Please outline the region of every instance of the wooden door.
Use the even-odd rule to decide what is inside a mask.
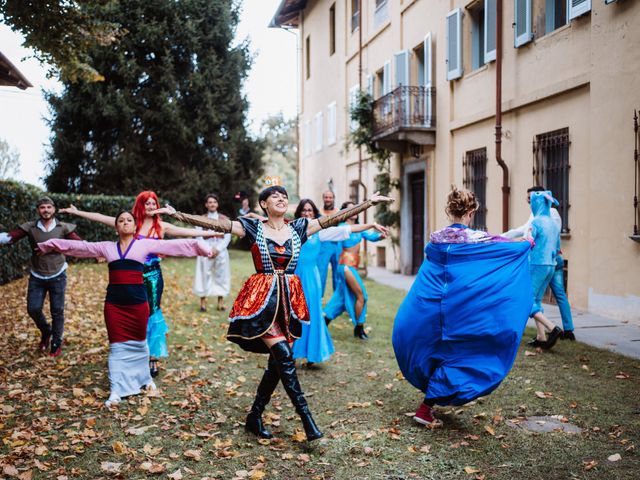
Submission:
[[[417,273],[424,259],[424,253],[425,241],[424,237],[425,223],[425,176],[424,172],[420,172],[409,175],[409,185],[410,193],[411,215],[412,249],[412,275]]]

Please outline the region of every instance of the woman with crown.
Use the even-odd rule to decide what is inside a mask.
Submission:
[[[299,383],[292,351],[293,341],[301,336],[301,324],[308,324],[310,317],[301,282],[295,271],[301,248],[309,236],[323,229],[337,225],[346,219],[379,203],[392,200],[376,194],[369,200],[333,215],[316,219],[302,217],[290,222],[284,220],[290,203],[285,187],[274,185],[263,190],[259,196],[259,204],[267,219],[242,217],[235,221],[224,219],[215,220],[177,212],[170,205],[155,212],[168,214],[183,222],[221,232],[249,238],[256,273],[249,278],[241,289],[230,313],[227,339],[237,344],[246,351],[269,354],[268,365],[259,384],[254,402],[246,420],[246,430],[262,438],[273,438],[272,434],[263,425],[262,414],[280,380],[301,419],[308,441],[315,440],[323,436],[313,420],[306,399]]]

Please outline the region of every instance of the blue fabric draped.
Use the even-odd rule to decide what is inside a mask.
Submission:
[[[395,319],[392,341],[398,363],[403,375],[411,384],[425,393],[425,400],[442,405],[461,405],[492,392],[507,375],[514,362],[532,304],[532,290],[528,264],[529,242],[524,242],[475,244],[427,244],[426,258],[410,291],[403,302]]]
[[[293,358],[306,358],[309,362],[318,363],[328,360],[334,351],[334,347],[326,324],[322,316],[322,309],[321,280],[317,265],[318,256],[322,250],[333,246],[332,242],[321,242],[318,235],[311,235],[302,247],[295,272],[299,277],[301,281],[310,316],[309,325],[303,324],[301,337],[293,344]]]

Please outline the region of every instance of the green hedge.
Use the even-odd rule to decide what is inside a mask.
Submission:
[[[132,209],[134,197],[126,196],[116,196],[46,193],[32,185],[9,181],[0,181],[0,231],[4,232],[15,229],[20,224],[37,218],[35,204],[38,198],[47,195],[54,199],[58,208],[65,207],[72,203],[81,210],[98,212],[115,216],[121,209]],[[31,254],[28,242],[23,239],[14,246],[0,246],[0,284],[4,284],[25,274],[28,270],[28,261]],[[68,215],[56,215],[59,220],[77,224],[77,233],[84,239],[88,241],[95,241],[115,239],[115,229],[105,225]]]

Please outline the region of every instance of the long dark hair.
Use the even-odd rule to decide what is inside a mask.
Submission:
[[[313,211],[314,218],[319,218],[320,214],[319,210],[315,204],[311,199],[305,198],[300,201],[296,209],[294,216],[296,219],[301,218],[302,211],[306,205],[310,205]]]
[[[117,214],[115,218],[114,225],[115,226],[117,226],[118,221],[120,217],[124,214],[128,214],[131,215],[135,223],[135,217],[133,213],[130,210],[122,209]]]

